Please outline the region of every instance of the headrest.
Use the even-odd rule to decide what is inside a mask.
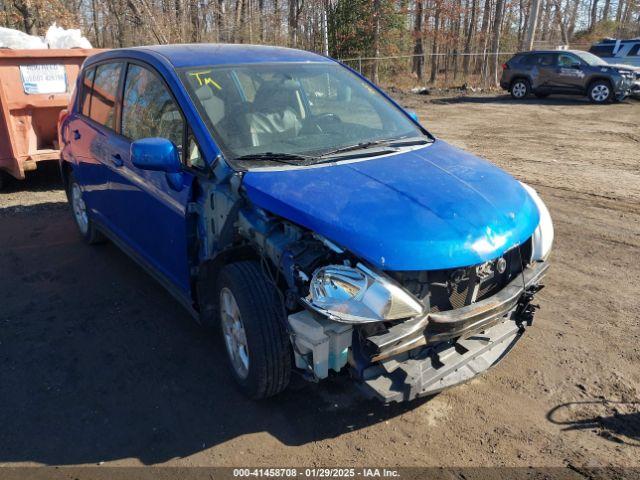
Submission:
[[[204,85],[196,89],[195,93],[198,98],[201,102],[203,102],[210,99],[214,97],[213,93],[211,89],[208,85]]]

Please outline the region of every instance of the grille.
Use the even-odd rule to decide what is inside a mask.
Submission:
[[[522,266],[527,263],[531,255],[531,238],[521,246],[511,249],[502,256],[506,262],[506,267],[503,273],[499,273],[497,267],[498,258],[481,265],[476,265],[464,268],[413,272],[388,272],[391,276],[426,305],[431,312],[440,312],[460,308],[473,302],[487,298],[501,290],[505,286],[516,276],[522,272]]]

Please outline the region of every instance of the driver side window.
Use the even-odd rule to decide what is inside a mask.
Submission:
[[[571,55],[567,54],[560,54],[558,57],[558,64],[560,67],[564,67],[569,68],[580,64],[579,60],[575,57]]]
[[[164,84],[156,74],[141,66],[130,64],[127,71],[122,104],[122,134],[133,141],[144,138],[157,137],[169,139],[182,151],[185,125],[181,112]]]

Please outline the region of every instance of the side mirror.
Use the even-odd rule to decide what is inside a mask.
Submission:
[[[409,110],[408,109],[407,113],[410,117],[411,118],[417,123],[419,123],[419,119],[417,114],[415,111]]]
[[[169,140],[165,138],[145,138],[133,142],[130,151],[130,155],[132,163],[135,167],[146,170],[161,171],[167,173],[167,180],[170,186],[176,190],[181,190],[182,186],[182,175],[181,171],[182,167],[178,150],[176,146]]]
[[[134,166],[141,169],[157,171],[163,171],[167,173],[178,173],[181,169],[181,165],[177,148],[170,140],[163,138],[145,138],[133,142],[131,146],[131,160]]]

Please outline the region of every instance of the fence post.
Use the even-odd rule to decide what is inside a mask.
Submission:
[[[358,59],[358,69],[360,74],[362,74],[362,59],[360,56]]]

